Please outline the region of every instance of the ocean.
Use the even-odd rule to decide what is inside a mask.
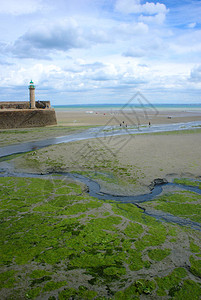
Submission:
[[[131,107],[136,109],[149,108],[155,109],[158,110],[171,110],[194,111],[201,110],[201,104],[146,104],[141,104],[131,103],[127,105],[125,103],[123,104],[89,104],[83,105],[85,104],[69,105],[52,105],[56,112],[57,111],[90,111],[88,112],[93,111],[107,110],[112,111],[119,110],[123,108],[127,108],[130,109]]]

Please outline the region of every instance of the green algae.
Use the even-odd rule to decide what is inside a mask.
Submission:
[[[148,249],[148,254],[149,258],[156,261],[160,261],[164,259],[166,257],[171,253],[171,250],[169,249],[150,249],[149,251]]]
[[[34,299],[38,296],[40,295],[41,291],[41,287],[38,287],[31,289],[27,291],[25,295],[26,299]]]
[[[59,289],[59,288],[67,285],[67,282],[65,281],[58,282],[52,281],[50,281],[46,283],[43,288],[42,292],[46,292],[55,290]]]
[[[201,249],[200,246],[199,246],[192,241],[190,243],[190,248],[192,252],[196,253],[200,253]]]
[[[118,300],[133,299],[139,299],[138,295],[139,296],[144,294],[145,295],[151,294],[154,289],[155,291],[156,285],[154,281],[139,279],[133,283],[129,287],[122,291],[117,292],[115,295],[114,299]]]
[[[197,187],[201,189],[201,183],[200,181],[192,180],[185,178],[180,179],[176,178],[174,179],[174,183],[180,184],[188,186],[193,186]]]
[[[140,224],[136,223],[130,223],[126,228],[124,231],[127,236],[130,237],[138,237],[142,232],[143,234],[144,229],[143,228]]]
[[[182,279],[186,277],[187,273],[187,271],[183,268],[176,268],[175,270],[168,275],[164,277],[160,278],[159,277],[155,279],[158,285],[157,294],[159,296],[166,296],[169,292],[170,291],[174,289],[176,291]]]
[[[135,245],[136,249],[140,250],[144,250],[146,248],[150,246],[157,246],[161,245],[165,242],[167,234],[164,226],[160,224],[157,225],[159,226],[150,226],[150,228],[147,234],[145,234],[142,238],[135,242]]]
[[[47,270],[38,269],[36,270],[35,270],[29,275],[31,279],[32,278],[35,279],[40,278],[44,276],[52,275],[54,273],[50,272],[46,271]]]
[[[66,288],[62,291],[59,294],[59,300],[74,299],[74,298],[77,299],[90,300],[94,299],[95,296],[96,298],[97,292],[89,290],[84,286],[80,286],[78,290],[76,290],[73,288]]]
[[[200,197],[198,194],[190,192],[178,192],[174,193],[170,193],[160,197],[155,202],[154,208],[158,210],[161,210],[183,218],[186,218],[196,222],[201,222],[201,204],[199,203]]]
[[[169,293],[172,298],[176,300],[181,300],[185,299],[188,300],[192,300],[192,296],[194,300],[199,300],[201,295],[201,285],[191,280],[184,280],[183,284],[176,289],[174,289],[170,290],[170,293]]]
[[[9,130],[0,130],[0,142],[1,146],[4,146],[10,144],[16,144],[16,142],[21,142],[19,143],[41,139],[41,137],[55,137],[67,135],[72,133],[73,132],[80,132],[89,128],[93,126],[67,126],[57,125],[59,126],[43,127],[20,129],[20,128],[16,130],[11,129]]]
[[[5,272],[1,273],[0,274],[0,289],[5,288],[12,288],[14,285],[16,281],[15,276],[15,274],[16,272],[12,270],[8,271]]]
[[[66,182],[58,179],[54,181],[34,178],[9,178],[0,178],[1,199],[0,204],[0,261],[5,272],[0,273],[2,287],[8,290],[9,299],[32,299],[45,296],[54,299],[67,299],[71,298],[82,299],[102,298],[97,296],[102,285],[108,292],[108,296],[101,299],[128,299],[155,293],[168,295],[168,293],[178,297],[186,293],[182,285],[190,290],[194,287],[199,295],[199,290],[196,284],[183,281],[182,272],[170,273],[168,279],[155,277],[152,281],[140,278],[134,281],[129,288],[125,288],[125,283],[130,276],[143,269],[152,268],[152,263],[144,258],[144,254],[148,254],[150,260],[160,261],[169,252],[163,244],[170,238],[178,235],[178,230],[176,226],[160,223],[153,218],[143,215],[142,210],[131,204],[123,204],[106,201],[109,211],[103,209],[104,202],[89,196],[83,192],[80,185]],[[70,272],[76,272],[81,270],[86,277],[86,284],[77,288],[70,287],[65,280]],[[191,271],[194,275],[200,270],[199,260],[190,257]],[[191,249],[197,251],[196,240],[189,239]],[[20,281],[13,270],[17,265]],[[29,269],[24,277],[23,272],[24,266]],[[30,271],[32,262],[35,266],[35,270]],[[57,200],[49,203],[48,198]],[[56,298],[50,294],[53,290]],[[22,207],[27,209],[22,214]],[[116,291],[115,285],[120,286]],[[170,284],[167,288],[167,280]],[[165,281],[165,289],[162,288]]]
[[[131,249],[129,252],[130,255],[128,259],[129,267],[131,271],[137,271],[143,268],[144,266],[144,262],[143,262],[141,253],[138,251]]]
[[[195,259],[192,255],[190,258],[191,267],[190,265],[190,272],[196,276],[201,278],[201,260],[199,260]]]

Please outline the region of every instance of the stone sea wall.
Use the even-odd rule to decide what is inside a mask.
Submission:
[[[8,102],[2,102],[1,100],[0,105],[0,109],[29,109],[30,107],[30,102],[26,101],[20,101],[16,102],[12,101]],[[50,108],[51,106],[50,101],[36,101],[35,105],[37,109],[38,108]]]
[[[55,111],[54,109],[18,109],[16,110],[0,110],[0,129],[20,128],[35,127],[39,127],[51,125],[56,125],[57,123]]]

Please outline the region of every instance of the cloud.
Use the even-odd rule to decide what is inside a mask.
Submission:
[[[156,57],[160,57],[165,54],[165,50],[169,49],[168,48],[168,46],[162,39],[158,38],[153,39],[151,35],[150,37],[140,43],[135,41],[134,44],[134,46],[129,47],[127,50],[122,53],[122,56],[127,57],[141,58],[143,57],[150,58],[148,59],[158,56]]]
[[[120,38],[128,38],[128,36],[134,36],[139,35],[139,36],[147,34],[149,30],[148,26],[142,22],[137,22],[139,23],[134,22],[130,23],[126,23],[124,22],[113,28],[113,33],[117,35],[119,39]]]
[[[195,28],[197,24],[195,23],[197,22],[193,22],[193,23],[188,24],[188,28]]]
[[[129,49],[121,55],[124,55],[122,56],[129,57],[142,57],[146,55],[146,54],[145,50],[138,48],[131,48]]]
[[[7,45],[6,50],[11,52],[15,57],[22,58],[51,59],[51,53],[58,51],[67,51],[71,49],[88,48],[94,45],[104,43],[109,43],[112,41],[112,37],[108,33],[108,32],[98,28],[88,28],[84,26],[80,26],[75,19],[69,18],[51,25],[46,23],[42,24],[31,29],[18,38],[12,45]]]
[[[117,0],[115,7],[116,11],[117,11],[124,14],[139,14],[141,13],[149,15],[161,14],[165,14],[169,11],[168,10],[165,5],[160,3],[146,2],[145,4],[141,4],[140,1],[141,0]]]
[[[67,20],[69,21],[51,26],[40,26],[26,33],[15,42],[18,43],[31,44],[33,48],[43,49],[66,50],[73,48],[80,48],[86,46],[86,42],[83,38],[83,33],[81,29],[74,20]]]
[[[141,21],[147,23],[151,23],[160,24],[164,23],[166,16],[164,13],[159,13],[152,16],[142,15],[139,16],[139,21]]]
[[[195,67],[191,70],[190,79],[190,81],[195,82],[201,82],[201,65],[200,65],[196,67]]]
[[[36,12],[44,9],[44,5],[43,5],[41,0],[28,0],[30,1],[24,0],[8,0],[4,1],[1,1],[0,8],[0,14],[1,14],[21,15],[34,13]]]

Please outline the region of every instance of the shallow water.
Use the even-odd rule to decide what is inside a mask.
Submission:
[[[63,177],[71,179],[80,182],[78,183],[83,183],[88,187],[88,191],[89,195],[101,200],[108,200],[115,201],[123,203],[131,203],[135,205],[139,208],[142,209],[143,213],[156,219],[160,221],[164,221],[177,224],[181,226],[187,226],[195,230],[201,231],[201,224],[192,221],[188,219],[181,218],[168,213],[162,211],[150,210],[148,211],[140,206],[139,204],[154,200],[158,196],[163,192],[163,187],[170,186],[172,190],[180,188],[187,191],[192,191],[201,195],[201,190],[197,187],[181,185],[182,184],[169,183],[161,185],[155,186],[151,192],[144,194],[131,196],[115,195],[109,193],[105,193],[101,192],[101,188],[99,184],[95,181],[85,176],[79,174],[73,173],[64,173],[60,172],[56,173],[39,174],[25,173],[10,172],[7,170],[0,169],[0,177],[14,176],[15,177],[25,177],[47,179],[58,179],[60,178],[54,175],[61,175],[63,179]]]
[[[172,190],[173,191],[179,188],[201,194],[201,190],[197,187],[187,186],[179,184],[169,183],[162,185],[155,186],[153,190],[148,193],[139,195],[131,196],[116,195],[102,192],[99,184],[95,181],[89,178],[79,174],[69,173],[49,173],[44,175],[27,173],[18,173],[3,167],[0,171],[0,177],[6,176],[27,177],[50,178],[54,175],[61,175],[83,183],[88,186],[89,191],[89,195],[101,200],[108,200],[117,201],[123,203],[131,203],[142,209],[144,213],[161,221],[173,222],[182,226],[185,225],[197,230],[201,231],[201,225],[193,221],[177,217],[167,213],[160,211],[147,212],[145,209],[140,207],[139,204],[145,202],[152,201],[163,192],[163,187],[167,186],[171,186]],[[191,129],[195,126],[201,125],[201,122],[190,122],[188,123],[183,123],[159,125],[143,128],[141,130],[135,129],[130,129],[116,130],[118,128],[109,126],[92,128],[80,133],[43,140],[11,145],[0,148],[0,157],[3,161],[7,159],[9,155],[23,153],[43,148],[52,145],[69,142],[100,137],[104,137],[116,135],[131,134],[148,133],[169,131],[176,130],[182,130]]]
[[[169,131],[182,130],[195,129],[195,126],[201,126],[201,121],[195,121],[193,122],[183,123],[169,124],[165,124],[155,125],[150,127],[143,127],[139,129],[137,127],[133,126],[125,128],[121,128],[117,126],[103,126],[89,129],[80,133],[74,133],[70,135],[53,138],[23,143],[12,145],[5,146],[0,148],[0,158],[6,156],[37,150],[48,146],[63,143],[67,143],[75,141],[105,137],[113,136],[126,135],[132,135],[145,133],[164,132]]]

